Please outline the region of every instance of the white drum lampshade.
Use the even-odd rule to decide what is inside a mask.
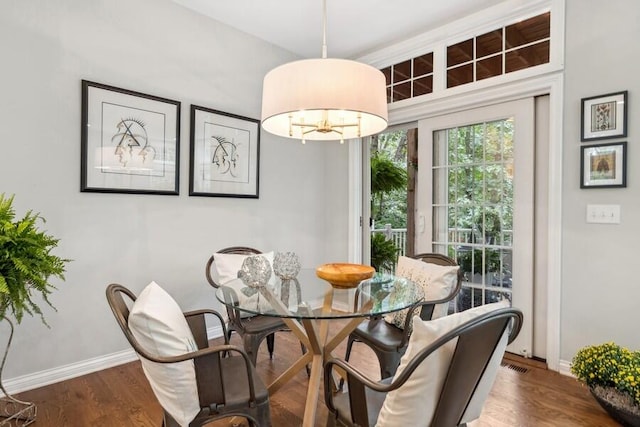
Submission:
[[[262,106],[262,125],[265,130],[275,135],[304,140],[340,140],[358,138],[378,133],[386,129],[388,120],[386,93],[386,81],[382,72],[369,65],[350,60],[326,58],[295,61],[282,65],[270,71],[264,78]]]

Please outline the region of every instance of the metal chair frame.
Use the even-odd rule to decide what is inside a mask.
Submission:
[[[457,338],[457,342],[435,410],[431,426],[464,426],[462,419],[480,382],[502,336],[508,328],[508,343],[512,342],[517,336],[521,328],[523,317],[521,311],[513,308],[503,308],[479,316],[456,327],[417,353],[397,376],[377,381],[372,380],[342,359],[330,359],[325,366],[325,384],[331,380],[335,367],[347,374],[348,391],[335,393],[329,388],[325,388],[325,402],[329,412],[327,426],[351,426],[368,427],[375,424],[387,393],[400,388],[411,377],[418,366],[425,361],[427,357],[449,341]]]
[[[354,342],[362,342],[371,348],[377,356],[380,366],[380,378],[386,378],[394,375],[407,346],[411,330],[411,322],[416,310],[421,310],[419,315],[422,320],[431,320],[435,306],[453,300],[460,291],[463,277],[463,273],[459,268],[456,284],[447,296],[438,300],[421,301],[413,305],[407,314],[404,329],[399,328],[384,321],[383,317],[378,316],[365,320],[349,335],[345,357],[345,361],[349,360],[352,348]],[[423,253],[411,257],[424,262],[445,266],[457,266],[456,261],[444,255],[436,253]]]
[[[249,357],[241,348],[229,344],[224,318],[216,311],[207,309],[185,312],[184,315],[195,339],[198,350],[175,356],[162,357],[152,355],[139,344],[129,328],[128,321],[130,310],[125,298],[126,297],[131,305],[136,301],[135,294],[120,284],[110,284],[106,290],[107,301],[119,325],[130,344],[139,356],[154,362],[168,364],[192,360],[194,364],[200,406],[201,410],[189,425],[191,427],[198,427],[218,419],[236,416],[245,417],[252,426],[271,426],[268,391],[257,375]],[[213,315],[221,323],[225,339],[225,345],[210,346],[207,335],[206,315]],[[164,409],[163,427],[178,427],[177,422]],[[225,384],[245,383],[247,387],[225,387]],[[239,354],[239,356],[230,356],[229,353]]]
[[[280,331],[289,331],[289,329],[281,319],[276,317],[257,315],[249,317],[242,317],[241,312],[237,309],[227,306],[228,323],[227,335],[229,340],[232,332],[238,333],[242,337],[244,350],[249,355],[255,367],[257,356],[261,342],[266,338],[270,358],[273,358],[274,347],[275,343],[274,337],[274,333]],[[228,254],[249,255],[259,255],[263,252],[253,248],[241,246],[232,246],[220,250],[216,253]],[[215,258],[215,254],[209,258],[206,264],[205,271],[207,281],[213,287],[217,289],[221,286],[214,281],[211,271]]]

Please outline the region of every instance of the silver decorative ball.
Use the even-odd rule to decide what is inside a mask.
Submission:
[[[298,257],[296,253],[292,252],[279,252],[275,254],[273,269],[274,267],[274,272],[281,280],[291,279],[295,278],[298,274],[300,270],[300,262]]]
[[[247,257],[242,264],[241,269],[238,273],[238,277],[242,280],[245,285],[253,288],[266,286],[271,276],[271,266],[267,258],[261,255],[256,255]]]

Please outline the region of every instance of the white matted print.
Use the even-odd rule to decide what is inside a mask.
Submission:
[[[592,97],[582,99],[581,108],[581,141],[586,141],[606,139],[627,136],[627,91],[614,93]]]
[[[81,179],[81,191],[88,192],[147,193],[177,195],[179,178],[179,128],[180,102],[83,80],[82,84]]]
[[[202,107],[191,105],[191,112],[190,195],[195,196],[205,196],[259,198],[259,121],[248,118]]]

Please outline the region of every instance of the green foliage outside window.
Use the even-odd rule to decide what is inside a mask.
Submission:
[[[447,133],[447,177],[448,191],[447,202],[453,214],[449,214],[449,227],[456,229],[472,229],[475,243],[492,244],[501,244],[501,230],[512,230],[513,216],[513,120],[500,120],[492,122],[450,129]]]
[[[480,249],[476,249],[472,251],[459,251],[458,254],[457,262],[460,266],[463,272],[470,272],[473,274],[478,274],[492,272],[500,272],[500,264],[501,260],[499,252],[495,251],[485,251],[484,270],[483,269],[483,251]]]
[[[371,153],[371,216],[375,224],[382,225],[391,224],[392,228],[406,228],[407,200],[407,192],[406,131],[396,131],[377,135],[372,138]]]
[[[371,216],[375,224],[382,225],[390,224],[392,228],[406,228],[407,203],[406,138],[406,131],[399,131],[377,135],[372,138],[371,154]],[[374,233],[371,237],[371,265],[379,272],[388,272],[393,271],[400,249],[391,240],[387,240],[383,233]]]
[[[434,160],[441,167],[439,185],[446,185],[447,191],[439,202],[447,211],[447,228],[458,231],[456,235],[450,235],[452,247],[458,249],[467,243],[476,245],[499,245],[510,246],[513,226],[513,120],[508,119],[468,126],[463,126],[447,130],[443,145],[436,144],[434,151]],[[371,190],[372,196],[371,215],[378,229],[389,223],[392,228],[406,228],[407,199],[407,131],[397,131],[381,134],[372,138],[371,153]],[[484,268],[481,249],[476,246],[476,250],[459,251],[456,255],[464,270],[475,273],[499,272],[507,266],[501,264],[501,255],[497,249],[485,249]]]
[[[371,157],[371,207],[372,217],[378,223],[386,224],[391,223],[394,228],[396,223],[401,222],[406,226],[406,197],[407,175],[406,170],[389,158],[383,153],[379,152]],[[398,213],[401,217],[395,218]],[[394,221],[389,222],[393,217]]]

